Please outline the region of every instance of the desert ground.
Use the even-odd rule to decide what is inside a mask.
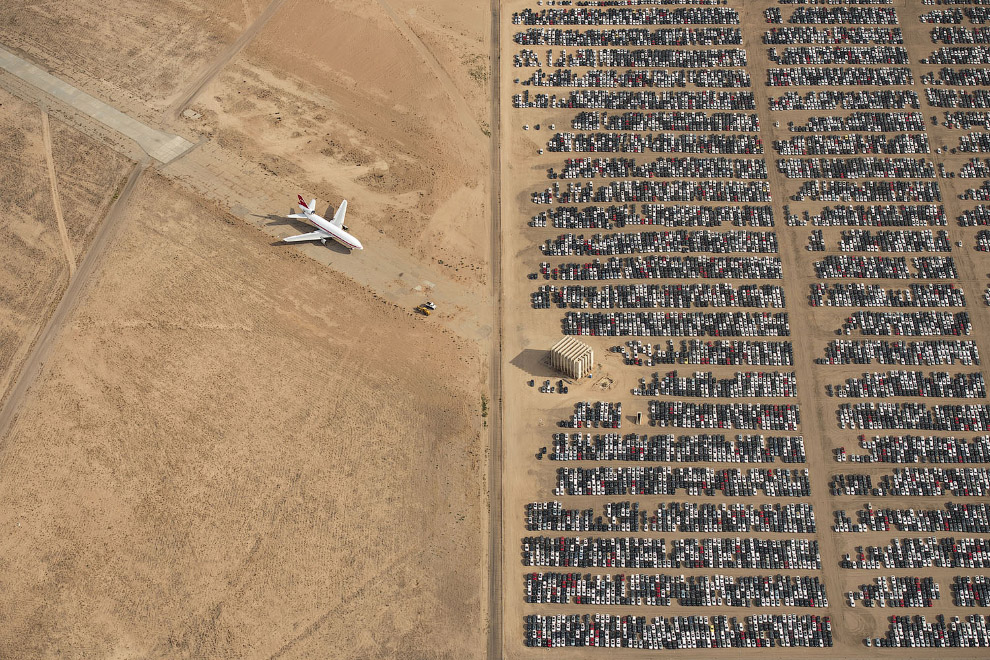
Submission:
[[[7,403],[0,447],[0,523],[1,657],[156,657],[471,658],[483,656],[487,631],[488,389],[493,323],[490,310],[489,7],[478,3],[259,1],[234,2],[10,3],[0,9],[0,45],[141,122],[187,138],[196,148],[169,164],[150,160],[132,142],[6,72],[0,73],[1,224],[0,401]],[[349,199],[348,225],[369,249],[353,255],[335,247],[282,245],[278,237],[309,230],[284,217],[298,194],[319,199],[320,211]],[[414,313],[412,307],[432,297],[440,307],[430,319]]]
[[[647,405],[629,391],[658,368],[628,366],[610,349],[628,338],[584,337],[596,352],[594,377],[561,394],[540,394],[526,383],[560,377],[546,366],[546,350],[561,337],[560,312],[532,308],[541,244],[562,230],[526,226],[538,208],[529,199],[563,158],[544,149],[553,124],[567,131],[573,111],[511,108],[518,86],[512,13],[537,3],[520,0],[498,3],[409,0],[178,0],[71,3],[18,0],[0,5],[0,47],[151,128],[189,141],[188,151],[155,161],[138,142],[0,67],[0,538],[0,658],[367,658],[450,659],[647,657],[633,649],[526,649],[522,617],[532,614],[702,615],[815,614],[832,618],[834,648],[682,650],[682,657],[931,658],[932,649],[863,649],[863,638],[884,636],[889,616],[986,614],[951,604],[951,577],[988,573],[979,569],[839,569],[841,555],[918,532],[833,533],[834,509],[936,507],[953,498],[831,496],[828,479],[837,473],[887,474],[895,465],[836,463],[832,451],[873,433],[839,429],[825,387],[882,367],[815,365],[849,310],[807,306],[817,253],[806,251],[811,227],[786,226],[784,209],[817,211],[823,204],[788,200],[799,184],[776,171],[771,143],[792,137],[785,124],[805,121],[813,111],[768,112],[768,97],[785,91],[763,86],[771,63],[761,40],[772,1],[727,4],[738,9],[766,160],[794,349],[806,460],[809,474],[813,504],[823,569],[792,572],[822,578],[830,601],[825,609],[526,604],[520,551],[526,503],[558,499],[573,509],[633,498],[649,510],[661,501],[780,501],[764,497],[554,496],[556,463],[535,457],[579,401],[622,401],[624,433],[699,433],[703,430],[637,428],[634,415]],[[990,309],[980,300],[990,272],[987,256],[974,250],[977,228],[957,226],[955,216],[975,204],[957,196],[979,182],[938,176],[954,256],[983,358],[990,352]],[[843,594],[883,575],[931,575],[941,584],[942,600],[928,610],[849,608]],[[280,238],[310,230],[290,218],[297,194],[318,200],[319,213],[349,200],[348,224],[367,249],[353,253],[333,244],[285,246]],[[918,64],[934,48],[918,16],[932,6],[896,0],[917,94],[925,98],[921,75],[940,67]],[[922,104],[932,147],[954,145],[959,133],[927,121],[937,110]],[[685,568],[654,572],[744,575],[777,571]],[[926,156],[956,171],[970,155]],[[840,227],[825,227],[826,254],[836,253]],[[982,650],[938,649],[945,658],[977,658]],[[429,318],[412,310],[427,299],[439,305]],[[711,371],[725,378],[741,369],[716,365]],[[651,572],[601,568],[582,573]]]

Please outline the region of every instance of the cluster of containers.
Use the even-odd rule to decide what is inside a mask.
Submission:
[[[766,504],[671,502],[660,503],[652,514],[641,507],[638,502],[609,502],[602,505],[603,514],[596,517],[594,508],[580,509],[566,509],[561,502],[532,502],[526,506],[526,530],[531,531],[612,532],[764,532],[802,534],[815,533],[815,518],[812,505],[804,503]]]
[[[680,349],[675,349],[673,342],[668,340],[663,344],[630,340],[624,345],[610,347],[611,352],[622,353],[625,365],[650,366],[665,364],[732,365],[759,366],[789,366],[794,364],[792,343],[788,341],[768,342],[760,342],[745,340],[680,340]]]
[[[866,340],[834,340],[826,345],[823,358],[816,359],[816,364],[834,364],[838,365],[859,364],[886,364],[908,366],[922,365],[926,366],[962,364],[967,366],[980,364],[978,347],[974,341],[966,340],[939,340],[910,341]]]

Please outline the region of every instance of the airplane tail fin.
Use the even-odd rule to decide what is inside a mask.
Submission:
[[[314,212],[316,199],[313,199],[308,207],[301,195],[297,195],[298,203],[300,208],[305,212]]]
[[[334,215],[332,222],[335,226],[342,227],[347,207],[347,201],[343,199],[340,205]]]

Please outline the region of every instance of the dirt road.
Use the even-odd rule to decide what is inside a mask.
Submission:
[[[42,110],[42,125],[45,150],[45,157],[48,169],[51,189],[59,234],[67,264],[69,281],[74,276],[76,269],[75,258],[64,219],[54,163],[49,116],[47,110]]]
[[[491,96],[490,122],[491,128],[490,144],[491,148],[490,181],[491,203],[491,254],[490,259],[493,315],[492,326],[489,387],[491,400],[489,466],[489,549],[488,618],[489,622],[487,656],[491,660],[499,660],[503,657],[502,648],[502,563],[503,559],[502,542],[502,475],[503,471],[502,442],[503,427],[502,422],[503,399],[502,392],[502,259],[501,224],[500,73],[500,0],[492,0],[491,31],[490,38]]]
[[[286,0],[273,0],[252,24],[240,34],[238,38],[213,61],[210,65],[170,106],[167,114],[170,119],[177,119],[179,115],[193,100],[210,81],[246,46],[267,23]]]
[[[24,363],[23,368],[4,405],[0,412],[0,442],[4,441],[22,399],[39,374],[47,359],[51,346],[63,323],[74,307],[107,246],[114,234],[114,229],[127,205],[127,200],[148,163],[144,161],[134,166],[118,197],[109,210],[86,255],[68,286],[62,298],[38,339],[31,353]]]

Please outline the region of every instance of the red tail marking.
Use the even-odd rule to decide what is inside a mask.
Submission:
[[[299,201],[299,205],[303,208],[309,210],[309,209],[305,202],[301,196],[302,195],[297,195],[298,201]]]

